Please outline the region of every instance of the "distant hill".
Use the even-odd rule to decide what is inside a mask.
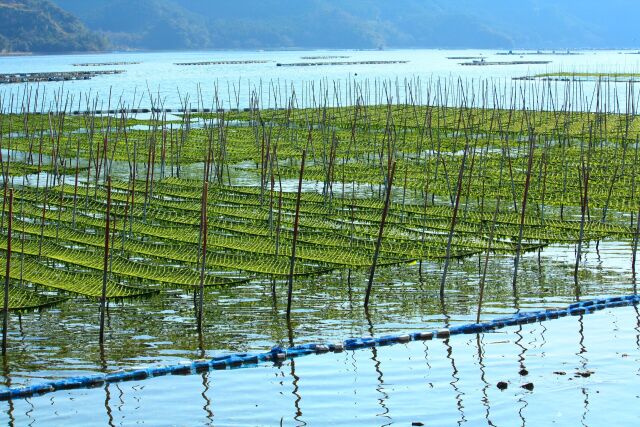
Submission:
[[[38,52],[55,53],[81,51],[96,51],[108,48],[108,42],[102,37],[90,31],[79,19],[47,0],[0,0],[0,51],[5,53],[10,52]]]
[[[397,0],[393,2],[378,0],[248,0],[242,1],[194,0],[54,0],[57,4],[79,16],[90,28],[106,35],[116,46],[149,49],[175,49],[217,48],[224,49],[259,48],[369,48],[392,47],[509,47],[513,45],[509,37],[466,15],[449,11],[439,6],[424,6],[431,0]]]
[[[106,37],[116,49],[205,49],[352,48],[474,48],[519,49],[640,48],[640,37],[635,30],[635,17],[640,16],[640,2],[624,0],[469,0],[206,0],[53,0],[57,5],[76,16],[90,29]],[[15,15],[19,7],[35,9],[36,4],[49,11],[52,6],[48,1],[18,1],[0,0],[2,15],[9,9]],[[100,43],[74,19],[58,10],[58,15],[77,29],[78,39]],[[6,36],[8,26],[0,19],[0,48],[21,38]],[[37,41],[40,34],[26,31],[24,41],[41,47]],[[40,20],[58,21],[52,13],[38,14]],[[63,31],[69,38],[74,31]],[[38,26],[53,29],[42,22]]]

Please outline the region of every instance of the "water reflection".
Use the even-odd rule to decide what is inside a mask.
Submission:
[[[481,391],[482,395],[481,402],[485,409],[485,418],[489,426],[496,427],[491,418],[491,405],[488,394],[488,390],[490,389],[490,385],[486,378],[486,373],[484,359],[484,349],[483,338],[484,334],[478,334],[476,337],[477,353],[478,365],[480,372],[480,378],[483,384]]]
[[[449,342],[449,338],[447,338],[442,341],[446,349],[446,356],[451,365],[451,372],[452,381],[449,383],[455,392],[455,397],[457,409],[460,414],[460,418],[456,424],[460,425],[466,422],[464,411],[464,406],[462,398],[464,394],[458,387],[457,384],[460,380],[458,376],[458,371],[453,354],[453,349]],[[445,320],[445,328],[450,328],[450,318],[445,305],[445,300],[441,299],[441,304],[440,306],[441,312]]]
[[[104,386],[105,396],[104,405],[106,412],[107,418],[107,422],[110,427],[115,427],[113,413],[111,406],[111,393],[110,389],[111,385],[107,384]]]
[[[299,426],[303,426],[308,424],[302,420],[302,414],[301,405],[302,397],[299,389],[299,385],[300,377],[296,375],[295,367],[296,363],[295,359],[291,359],[289,362],[290,368],[290,375],[292,379],[292,393],[295,397],[294,404],[294,420],[296,420]],[[288,337],[288,343],[290,347],[295,346],[294,339],[294,332],[292,324],[289,317],[286,321]]]
[[[580,365],[580,372],[586,374],[590,372],[587,368],[588,364],[588,359],[586,355],[587,351],[585,344],[584,316],[580,315],[578,319],[579,351],[575,354],[578,356]],[[589,397],[588,388],[582,386],[581,391],[584,398],[584,410],[581,418],[581,422],[583,426],[587,426],[586,420],[589,409]]]
[[[104,388],[105,393],[104,406],[106,413],[108,425],[111,427],[115,426],[114,422],[113,411],[111,407],[111,389],[112,385],[108,383],[105,383]],[[106,372],[108,367],[107,360],[105,354],[105,347],[101,344],[99,353],[101,369],[104,372]],[[108,314],[108,308],[107,311]]]
[[[516,328],[515,334],[517,338],[515,341],[515,345],[519,348],[518,359],[519,369],[518,374],[521,378],[525,372],[527,372],[525,362],[525,357],[527,349],[523,344],[524,337],[522,336],[523,329],[522,325],[518,325]],[[526,394],[522,394],[519,398],[517,402],[521,404],[518,411],[522,426],[526,426],[526,420],[524,412],[528,405],[526,397]]]
[[[392,420],[389,415],[389,409],[386,404],[386,402],[389,398],[389,394],[385,391],[384,375],[381,368],[381,364],[378,358],[378,350],[375,346],[371,348],[371,356],[376,374],[376,378],[377,382],[376,391],[379,395],[377,401],[382,411],[377,413],[376,416],[384,419],[384,424],[381,426],[387,426],[392,424]],[[369,327],[369,336],[376,337],[374,327],[368,310],[366,310],[365,314]]]
[[[587,333],[594,334],[614,330],[616,338],[629,337],[628,343],[637,351],[640,347],[640,312],[635,306],[625,314],[616,313],[570,317],[542,324],[533,324],[493,333],[470,336],[453,336],[438,343],[420,342],[349,352],[348,358],[351,369],[340,373],[341,356],[329,354],[305,357],[285,362],[289,369],[274,368],[281,373],[272,384],[291,384],[289,393],[275,394],[267,378],[254,382],[255,396],[236,393],[238,386],[254,368],[231,371],[215,371],[198,375],[200,406],[206,424],[228,424],[239,405],[247,405],[246,410],[255,411],[256,424],[270,424],[275,419],[293,419],[296,425],[355,422],[357,415],[376,417],[375,425],[403,424],[407,417],[424,421],[426,425],[449,425],[454,419],[458,425],[467,424],[476,425],[481,418],[488,425],[540,425],[541,407],[557,401],[569,412],[575,408],[575,422],[584,425],[597,425],[590,412],[593,385],[600,387],[601,380],[592,383],[589,376],[573,377],[578,374],[589,372],[591,352],[587,350]],[[135,413],[151,399],[172,399],[172,408],[192,398],[188,391],[172,393],[164,398],[158,387],[165,388],[153,379],[142,383],[125,383],[104,386],[101,393],[107,425],[115,425],[133,423]],[[96,391],[89,390],[76,393],[51,395],[51,409],[63,416],[70,406],[81,414],[87,405],[82,399],[91,400]],[[5,411],[7,425],[22,425],[34,421],[34,404],[28,401],[8,402]],[[555,339],[549,340],[546,335],[565,336],[572,332],[577,339],[577,349]],[[575,366],[575,371],[561,378],[551,373],[566,364]],[[273,406],[252,405],[270,395],[281,395]],[[344,406],[340,396],[359,396],[355,408]],[[295,345],[295,329],[291,323],[286,325],[288,345]],[[319,418],[317,406],[338,405],[335,414],[320,411],[325,418]],[[628,331],[616,325],[623,318],[628,318],[635,326]],[[536,392],[523,391],[518,385],[535,380]],[[500,355],[507,355],[509,346],[515,349],[516,366]],[[375,322],[370,316],[367,321],[369,335],[378,335]],[[496,386],[497,379],[509,381],[510,387],[500,392]],[[212,395],[211,381],[215,379],[223,393]],[[618,360],[606,368],[621,374],[626,368],[617,367]],[[430,391],[427,406],[423,393],[418,392],[426,383]],[[190,382],[189,377],[166,378],[172,382]],[[374,377],[362,369],[372,361]],[[594,357],[601,358],[606,348],[598,347]],[[102,352],[100,363],[107,367],[107,356]],[[36,411],[41,415],[43,410],[34,397]],[[408,395],[400,392],[407,385],[413,391]],[[228,407],[228,399],[237,400],[236,406]],[[292,418],[281,415],[290,411],[286,408],[293,408]],[[358,381],[371,376],[374,383]],[[4,366],[5,384],[8,377],[8,366]],[[574,387],[557,386],[555,380]],[[467,398],[474,395],[480,397],[475,402]],[[177,384],[176,390],[191,388]],[[391,388],[386,382],[389,377],[393,378]],[[305,414],[302,403],[311,410]],[[274,369],[257,368],[268,373]],[[574,399],[578,391],[583,398]],[[604,398],[596,394],[601,405]],[[507,403],[512,399],[516,405]]]
[[[53,378],[91,371],[111,372],[116,369],[144,365],[176,363],[187,358],[205,358],[218,351],[264,351],[274,344],[292,345],[308,342],[333,341],[366,334],[373,336],[430,329],[470,322],[475,317],[477,264],[476,258],[453,266],[449,291],[439,299],[437,263],[423,265],[423,281],[417,283],[418,265],[381,270],[380,285],[376,289],[376,305],[366,314],[361,305],[365,272],[338,273],[318,279],[299,279],[296,283],[296,309],[291,323],[286,323],[279,310],[284,300],[283,283],[270,281],[244,284],[233,289],[212,289],[207,297],[206,335],[198,335],[193,326],[191,295],[181,292],[113,305],[108,310],[108,347],[100,349],[95,343],[95,332],[86,326],[95,324],[95,302],[78,299],[49,310],[15,316],[11,323],[20,339],[13,339],[10,357],[3,359],[4,385],[18,385],[37,381],[37,376]],[[337,356],[325,355],[286,362],[287,369],[281,373],[287,392],[270,407],[278,416],[269,418],[268,425],[283,417],[301,425],[317,423],[318,390],[336,387],[337,396],[357,395],[356,409],[377,418],[376,424],[403,423],[404,412],[429,419],[423,405],[407,412],[405,400],[414,398],[398,394],[412,360],[405,359],[415,345],[419,349],[421,365],[410,369],[418,374],[414,380],[433,389],[428,397],[452,423],[476,423],[480,410],[487,425],[503,425],[505,412],[509,412],[509,424],[534,425],[541,393],[528,393],[515,386],[497,394],[495,384],[503,379],[518,385],[525,379],[518,372],[535,368],[543,357],[549,366],[562,364],[552,352],[559,351],[560,341],[554,331],[558,323],[576,321],[569,319],[512,328],[496,333],[473,337],[473,346],[465,345],[467,337],[456,337],[437,343],[415,343],[405,346],[382,347],[352,353],[347,357],[349,369],[340,375],[355,381],[331,385],[333,375],[341,363],[325,366],[326,377],[314,369]],[[542,266],[536,253],[522,256],[518,299],[512,299],[510,283],[503,284],[511,263],[500,256],[492,257],[487,280],[487,298],[483,316],[489,318],[515,311],[564,304],[575,300],[570,268],[545,268],[560,259],[556,252],[542,255]],[[612,274],[617,247],[601,241],[602,269],[590,271],[593,276],[582,284],[585,296],[631,292],[635,285],[621,285],[628,270]],[[143,407],[150,393],[123,383],[118,390],[111,384],[102,388],[100,403],[110,426],[119,424],[116,412],[130,423],[134,405]],[[226,392],[235,382],[219,383],[220,372],[211,372],[198,378],[198,412],[204,422],[224,424],[230,413],[221,402],[226,397],[211,393],[211,381]],[[25,425],[41,417],[38,397],[30,401],[8,402],[2,408],[2,422]],[[584,331],[598,327],[586,317],[567,336],[580,336],[580,350],[573,355],[582,370],[588,367]],[[517,369],[496,363],[495,348],[502,354],[508,354],[503,340],[516,350]],[[640,316],[636,308],[633,313],[632,350],[640,349]],[[586,385],[581,411],[586,425],[594,416],[588,412],[594,395]],[[367,364],[372,363],[375,383],[363,390],[358,378],[367,378]],[[67,407],[71,404],[62,393],[53,400],[53,408]],[[526,378],[542,389],[548,378]],[[176,400],[186,400],[186,391],[177,391]],[[145,382],[145,390],[153,390],[155,379]],[[505,400],[513,397],[511,409],[505,410]],[[242,382],[243,373],[236,370],[232,374]],[[540,296],[547,288],[553,298]],[[527,342],[530,333],[541,338]],[[352,416],[353,407],[341,411]],[[318,376],[329,382],[320,386]],[[449,413],[447,402],[456,404]],[[95,392],[87,391],[88,400]],[[640,372],[636,364],[632,370]]]
[[[2,370],[3,368],[4,385],[8,388],[12,386],[10,371],[8,361],[8,357],[6,354],[3,358],[3,363]],[[15,424],[15,419],[14,415],[15,407],[14,402],[10,400],[8,403],[7,416],[8,414],[8,425],[13,427]]]
[[[203,407],[206,417],[209,422],[209,424],[213,424],[214,414],[211,408],[211,400],[208,396],[207,392],[208,393],[210,389],[209,377],[210,373],[206,372],[201,374],[202,380],[203,391],[202,391],[201,395],[204,401],[204,405]]]

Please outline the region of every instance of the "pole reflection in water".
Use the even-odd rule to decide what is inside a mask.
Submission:
[[[203,390],[201,394],[204,400],[204,404],[203,408],[207,419],[212,424],[214,419],[214,414],[211,408],[211,401],[207,394],[210,390],[209,377],[209,373],[205,372],[201,374],[202,380]]]
[[[522,334],[523,329],[522,325],[519,325],[515,333],[518,337],[515,342],[516,345],[520,350],[518,354],[518,358],[519,370],[518,375],[522,375],[522,373],[526,372],[525,360],[525,356],[527,349],[523,344],[524,338]],[[518,413],[521,421],[521,425],[524,426],[526,425],[526,419],[524,415],[524,410],[527,408],[528,404],[526,397],[526,394],[522,394],[517,401],[522,404],[521,405],[518,410]]]
[[[8,359],[9,358],[8,353],[3,356],[3,367],[4,385],[9,388],[12,384]],[[13,426],[15,425],[15,419],[14,414],[15,406],[13,401],[9,399],[8,404],[8,408],[7,413],[9,418],[8,425]]]
[[[449,342],[449,338],[443,339],[443,343],[446,349],[446,358],[450,361],[452,372],[451,374],[452,380],[449,384],[451,385],[455,393],[456,405],[458,411],[460,416],[459,420],[457,422],[458,425],[461,425],[467,422],[464,411],[464,407],[463,396],[466,394],[460,390],[458,386],[458,382],[460,381],[458,368],[457,368],[453,354],[453,349]]]
[[[635,340],[636,347],[639,351],[640,349],[640,311],[637,305],[633,307],[636,315],[634,329],[636,331]],[[640,366],[638,369],[638,375],[640,375]]]
[[[385,419],[385,423],[381,426],[387,426],[393,423],[392,419],[389,415],[389,409],[386,403],[389,398],[389,394],[385,390],[384,376],[381,368],[381,364],[378,358],[378,350],[375,346],[371,348],[372,353],[371,360],[373,361],[376,374],[377,382],[376,391],[380,396],[377,400],[382,412],[376,414],[376,416]],[[374,327],[368,310],[365,310],[365,315],[368,325],[370,337],[375,337]]]
[[[28,424],[26,425],[30,426],[33,426],[36,422],[36,418],[35,418],[33,413],[34,413],[35,406],[33,404],[30,399],[26,401],[29,406],[28,410],[25,413],[26,417],[30,420]]]
[[[107,417],[109,426],[114,427],[114,425],[115,427],[113,414],[111,406],[111,397],[110,386],[109,384],[105,384],[104,391],[105,389],[105,398],[104,405],[106,412]]]
[[[584,328],[584,316],[580,315],[578,320],[579,328],[578,332],[579,334],[579,343],[580,349],[576,354],[580,360],[581,371],[585,376],[589,372],[587,368],[588,364],[588,359],[585,355],[587,351],[584,341],[585,341]],[[582,387],[581,391],[584,397],[584,410],[581,418],[581,422],[583,426],[587,426],[586,420],[589,409],[589,395],[587,387]]]
[[[105,395],[104,405],[108,421],[108,425],[111,427],[115,427],[113,413],[111,406],[111,393],[110,389],[111,385],[109,383],[105,383],[104,387]],[[103,345],[100,345],[100,362],[101,368],[103,372],[107,372],[107,364],[105,356],[105,350]]]
[[[490,401],[488,396],[488,392],[490,385],[486,378],[486,375],[484,359],[484,346],[482,340],[484,334],[476,334],[477,352],[478,364],[480,371],[480,378],[483,383],[482,392],[482,396],[481,401],[485,409],[485,417],[488,425],[496,427],[491,418],[491,406]]]
[[[446,349],[446,357],[450,362],[452,370],[451,376],[453,380],[449,383],[452,387],[456,395],[455,397],[457,409],[460,415],[458,422],[457,420],[458,425],[461,425],[467,421],[465,416],[463,398],[464,394],[457,385],[460,380],[458,374],[459,372],[453,356],[453,349],[449,342],[449,338],[444,338],[443,343]],[[446,309],[445,300],[441,298],[441,313],[445,320],[444,324],[447,329],[450,327],[450,317]]]
[[[294,414],[294,418],[297,422],[299,426],[306,426],[307,424],[302,418],[303,413],[301,409],[301,402],[302,398],[299,389],[299,385],[300,377],[296,374],[296,370],[295,359],[292,359],[289,361],[290,365],[290,374],[292,378],[292,384],[293,388],[292,393],[295,397],[294,405],[295,409]],[[290,318],[287,318],[287,324],[289,345],[292,347],[295,345],[294,340],[293,329]]]

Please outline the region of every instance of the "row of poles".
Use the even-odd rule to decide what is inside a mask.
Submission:
[[[108,122],[102,133],[102,144],[97,144],[95,153],[90,142],[89,165],[87,173],[86,191],[89,191],[90,178],[94,179],[96,195],[101,176],[107,188],[104,261],[102,295],[100,299],[100,343],[104,343],[104,321],[107,299],[108,265],[111,229],[111,166],[115,157],[115,148],[109,153],[109,140],[121,137],[125,140],[129,161],[131,192],[135,192],[135,184],[137,175],[136,140],[130,148],[127,134],[126,115],[122,113],[117,135],[110,135],[112,117],[102,118]],[[198,249],[199,253],[200,285],[194,303],[198,331],[202,332],[203,327],[208,225],[207,210],[209,187],[212,175],[218,184],[222,184],[225,169],[229,180],[229,166],[226,162],[226,152],[225,121],[223,112],[214,126],[213,120],[203,122],[208,136],[208,146],[205,157],[203,180],[201,222]],[[452,200],[453,215],[447,241],[446,254],[440,286],[440,294],[443,298],[451,251],[463,190],[463,179],[468,168],[467,162],[470,155],[471,138],[468,134],[469,125],[464,123],[465,119],[471,122],[472,107],[479,102],[473,92],[467,97],[464,81],[457,82],[459,89],[456,96],[451,94],[450,88],[437,86],[437,95],[433,97],[429,91],[427,97],[429,101],[446,100],[456,98],[461,104],[460,122],[465,131],[466,141],[459,170],[455,194]],[[378,259],[391,197],[393,183],[396,170],[395,125],[389,111],[384,132],[387,144],[386,154],[387,158],[386,172],[380,156],[380,168],[384,174],[385,201],[367,283],[364,306],[368,309]],[[262,89],[252,94],[251,103],[252,124],[256,135],[256,144],[261,151],[261,186],[264,190],[270,181],[273,198],[274,175],[274,164],[277,160],[277,136],[275,145],[270,146],[270,135],[264,128],[268,118],[261,116]],[[66,169],[65,159],[68,149],[61,148],[61,138],[64,131],[64,111],[74,103],[73,97],[64,98],[59,92],[54,101],[58,112],[58,122],[55,127],[52,121],[53,115],[49,113],[49,134],[52,144],[51,160],[55,176],[64,178],[60,181],[64,185]],[[313,148],[311,137],[313,127],[311,117],[307,116],[307,125],[309,129],[309,140],[302,152],[297,192],[289,273],[287,283],[287,318],[291,317],[294,274],[300,210],[300,203],[303,186],[304,171],[308,148]],[[529,131],[528,160],[522,203],[518,210],[514,197],[514,206],[521,214],[520,231],[514,264],[513,286],[515,291],[529,189],[532,175],[532,164],[536,142],[529,116],[533,114],[523,106],[525,128]],[[8,304],[11,249],[11,231],[13,211],[13,189],[9,185],[9,167],[12,149],[9,143],[6,169],[3,164],[5,197],[3,203],[10,205],[7,224],[8,240],[4,310],[3,351],[6,351],[6,335],[8,327]],[[155,123],[150,139],[145,141],[149,147],[147,161],[145,197],[145,209],[152,200],[155,165],[156,161],[155,152],[156,132],[158,128],[162,129],[161,163],[166,163],[166,115],[160,119],[157,115],[152,119]],[[589,167],[591,148],[594,144],[593,133],[590,128],[588,145],[581,158],[582,164],[580,172],[581,198],[581,221],[580,238],[574,276],[576,284],[585,220],[588,214]],[[355,144],[358,116],[371,99],[364,95],[367,89],[354,83],[347,91],[351,101],[355,103],[352,131],[352,143]],[[176,176],[180,176],[180,153],[187,139],[191,121],[188,113],[183,118],[175,150],[170,149],[171,176],[176,165]],[[336,157],[337,141],[334,135],[326,156],[321,157],[328,173],[325,182],[325,193],[330,196],[334,175],[332,171]],[[480,284],[480,296],[477,315],[479,320],[481,310],[487,266],[500,206],[498,197],[487,247],[483,273]],[[317,103],[317,113],[322,116],[321,122],[329,126],[330,122],[324,121],[330,104],[329,86],[325,83],[320,88],[320,99]],[[392,84],[375,84],[375,100],[386,100],[388,106],[393,105]],[[275,110],[279,110],[283,97],[279,86],[270,85],[268,105],[273,105]],[[405,98],[413,99],[413,108],[421,98],[413,94],[424,93],[413,86],[416,82],[405,83]],[[531,87],[534,98],[542,98],[539,102],[540,106],[554,105],[553,96],[544,97],[546,91]],[[634,89],[631,82],[628,89],[626,115],[635,115]],[[287,117],[296,111],[298,103],[296,93],[292,88],[287,102]],[[27,137],[29,137],[28,120],[31,102],[31,94],[22,99],[25,113],[24,124]],[[89,132],[89,137],[92,141],[95,131],[95,116],[88,114],[85,118]],[[162,98],[152,96],[149,90],[149,98],[154,111],[162,111],[163,103]],[[75,173],[75,192],[78,192],[79,159],[80,141],[77,142]],[[602,101],[599,85],[595,93],[596,112],[607,110]],[[43,167],[42,132],[38,154],[38,172]],[[309,84],[306,94],[306,103],[311,99],[316,103],[314,87]],[[45,185],[42,221],[43,225],[47,206],[46,191],[49,181],[48,177]],[[223,104],[218,96],[216,87],[215,111],[224,111]],[[483,88],[480,98],[483,106],[488,107],[486,93],[488,88]],[[635,272],[635,259],[638,239],[635,237],[632,268]],[[86,104],[96,111],[97,99],[92,102],[86,97]],[[427,122],[426,117],[423,132],[431,127],[431,116]],[[582,88],[573,94],[582,102]],[[512,106],[517,102],[518,94],[514,92],[511,101]],[[198,92],[198,105],[203,105],[202,92]],[[38,102],[38,95],[36,91],[35,104],[44,102],[45,95]],[[235,102],[239,105],[239,96],[234,87]],[[571,112],[570,100],[565,106],[565,112]],[[343,106],[336,96],[333,106]],[[189,96],[183,98],[183,105],[189,105]],[[27,157],[34,161],[31,146]],[[95,170],[94,176],[90,177],[92,164]],[[399,87],[396,83],[396,95],[399,99]],[[13,97],[8,110],[13,110]],[[500,177],[502,182],[502,169],[505,164],[501,164]],[[283,126],[287,129],[290,124],[288,120]],[[214,141],[217,137],[218,143],[214,150]],[[571,99],[571,95],[567,92],[564,97]],[[340,89],[334,85],[335,94]],[[501,161],[505,162],[506,150]],[[606,97],[611,99],[611,94],[607,92]],[[124,105],[121,98],[117,104]],[[133,206],[133,193],[130,200]],[[524,100],[525,94],[519,93]],[[173,130],[170,134],[173,142]],[[385,151],[381,143],[383,156]],[[62,171],[57,170],[62,164]],[[640,221],[637,222],[640,232]],[[545,89],[551,90],[551,85]],[[303,105],[305,96],[303,91]]]

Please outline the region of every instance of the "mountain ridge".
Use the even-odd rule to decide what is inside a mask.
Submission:
[[[294,49],[465,48],[516,49],[639,48],[640,36],[634,32],[634,17],[640,15],[640,4],[626,0],[583,0],[579,2],[564,0],[401,0],[392,2],[380,0],[260,0],[248,0],[233,2],[214,0],[51,0],[58,6],[76,17],[82,22],[79,32],[84,38],[98,34],[115,49],[130,50],[260,49]],[[17,39],[0,31],[0,50],[9,38]],[[49,3],[49,1],[20,0],[21,3]],[[0,0],[0,5],[19,2],[17,0]],[[27,41],[33,31],[23,36]]]
[[[109,46],[107,40],[87,29],[78,18],[69,13],[47,0],[0,0],[0,52],[4,53],[21,52],[58,53],[76,51],[81,52],[106,50]]]

